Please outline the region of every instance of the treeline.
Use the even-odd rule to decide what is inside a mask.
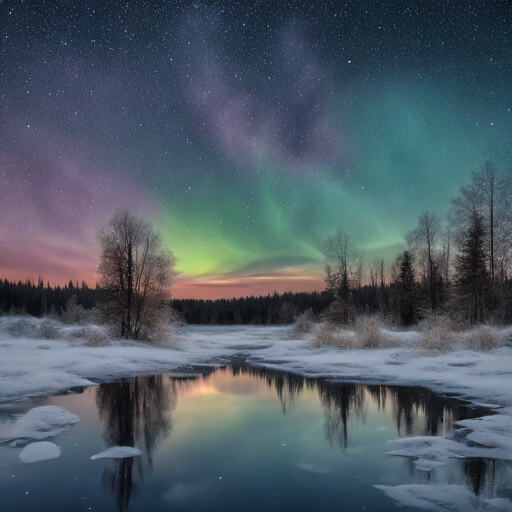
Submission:
[[[412,325],[431,315],[448,315],[461,324],[476,324],[489,322],[512,323],[512,172],[497,172],[490,161],[486,161],[480,171],[472,173],[470,184],[461,187],[459,194],[451,199],[452,207],[445,218],[427,211],[420,215],[416,226],[403,236],[408,246],[387,268],[383,259],[365,265],[362,254],[348,231],[341,228],[327,240],[325,248],[325,286],[333,299],[326,312],[326,319],[337,324],[353,324],[362,303],[369,305],[369,312],[378,311],[398,325]],[[374,300],[369,297],[362,301],[357,298],[365,287]],[[366,281],[370,287],[361,286]]]
[[[280,295],[276,292],[272,295],[253,297],[212,300],[176,299],[172,300],[172,307],[181,314],[185,321],[190,324],[215,325],[237,325],[242,324],[275,325],[292,323],[296,316],[310,309],[316,317],[321,314],[333,300],[328,292],[296,293],[288,292]]]
[[[72,297],[76,297],[76,302],[85,309],[92,309],[96,303],[97,292],[95,288],[90,288],[84,281],[80,287],[77,281],[75,284],[71,281],[63,287],[57,286],[53,287],[47,282],[46,287],[40,277],[37,284],[30,281],[14,283],[7,280],[0,280],[0,313],[21,314],[27,314],[39,317],[52,314],[56,315],[61,313],[66,310],[66,306]]]

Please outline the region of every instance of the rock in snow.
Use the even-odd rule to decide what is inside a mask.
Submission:
[[[91,457],[92,460],[111,458],[111,459],[115,459],[132,457],[141,455],[141,451],[135,448],[126,446],[113,446],[102,452]]]
[[[19,455],[20,460],[25,463],[31,463],[46,460],[57,458],[59,457],[61,451],[60,447],[53,443],[45,441],[28,444]]]

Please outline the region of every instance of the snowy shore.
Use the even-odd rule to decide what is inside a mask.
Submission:
[[[456,394],[476,404],[512,408],[512,347],[503,347],[490,351],[459,350],[445,353],[433,352],[418,352],[412,349],[415,332],[393,333],[404,341],[397,347],[373,349],[346,350],[324,347],[314,348],[305,340],[296,338],[290,326],[269,327],[265,326],[185,326],[182,338],[172,344],[159,345],[127,341],[111,340],[107,346],[89,346],[75,326],[65,326],[55,323],[54,339],[37,338],[25,335],[34,333],[43,321],[35,318],[0,316],[0,401],[4,402],[67,389],[74,386],[84,386],[128,376],[174,371],[184,366],[206,365],[211,366],[226,364],[234,357],[242,356],[252,363],[308,376],[396,384],[422,385],[440,393]]]
[[[310,343],[295,336],[291,327],[234,326],[230,327],[186,326],[181,339],[171,344],[163,345],[111,340],[104,346],[90,346],[81,326],[48,325],[49,320],[5,316],[0,318],[0,402],[10,402],[26,397],[54,393],[75,386],[86,386],[129,376],[169,372],[198,371],[192,367],[226,365],[234,358],[247,360],[250,364],[259,365],[312,377],[401,385],[420,385],[442,394],[456,395],[472,404],[492,408],[496,414],[459,422],[457,436],[404,438],[390,441],[384,449],[390,454],[411,458],[418,470],[429,472],[448,463],[450,458],[473,457],[512,461],[512,348],[507,346],[488,351],[419,352],[414,349],[415,332],[392,333],[402,339],[399,345],[391,348],[344,350],[325,347],[315,348]],[[439,502],[439,489],[434,486],[401,486],[386,488],[381,489],[402,504],[426,507]],[[458,485],[441,489],[448,497],[445,504],[456,503],[454,510],[462,510]],[[482,506],[494,510],[512,510],[512,502],[504,500],[491,504],[489,500]],[[38,336],[42,332],[51,332],[54,340]],[[89,326],[87,333],[92,331],[101,327]]]

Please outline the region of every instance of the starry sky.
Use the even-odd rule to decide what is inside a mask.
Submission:
[[[512,3],[508,1],[431,0],[273,1],[56,1],[0,1],[0,277],[18,280],[41,276],[53,284],[77,280],[93,285],[100,252],[96,234],[120,205],[151,219],[176,257],[178,274],[172,294],[180,298],[213,298],[323,289],[323,244],[340,226],[350,231],[369,261],[382,257],[389,261],[405,246],[403,234],[414,226],[423,210],[445,215],[452,198],[489,157],[500,171],[512,168]]]

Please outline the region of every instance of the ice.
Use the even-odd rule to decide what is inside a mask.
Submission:
[[[43,439],[54,436],[78,422],[81,418],[61,407],[51,405],[31,409],[27,413],[20,417],[13,423],[0,423],[0,441],[5,442],[23,438],[32,439]]]
[[[103,459],[114,459],[127,458],[141,455],[141,451],[136,448],[125,446],[113,446],[102,452],[91,457],[92,460]]]
[[[19,457],[22,462],[26,463],[30,463],[57,458],[59,457],[61,451],[60,447],[53,443],[46,441],[42,441],[29,444],[20,452]]]
[[[465,439],[455,441],[455,436],[452,434],[446,437],[429,437],[431,436],[403,438],[388,441],[388,444],[395,445],[399,445],[398,449],[386,452],[389,454],[397,456],[408,457],[416,459],[415,464],[419,469],[426,468],[430,463],[432,467],[428,470],[434,469],[437,466],[445,465],[450,458],[460,458],[477,457],[500,460],[512,460],[511,438],[507,440],[508,445],[504,443],[501,447],[486,447],[477,446],[467,443],[470,438],[469,434]]]
[[[479,509],[478,500],[475,494],[468,490],[465,486],[452,484],[408,484],[404,485],[394,486],[376,485],[375,487],[383,491],[390,497],[396,501],[401,505],[439,512],[475,512]]]
[[[512,502],[509,500],[505,498],[496,498],[492,499],[489,499],[485,500],[486,505],[488,505],[491,509],[491,510],[507,512],[512,512]]]

